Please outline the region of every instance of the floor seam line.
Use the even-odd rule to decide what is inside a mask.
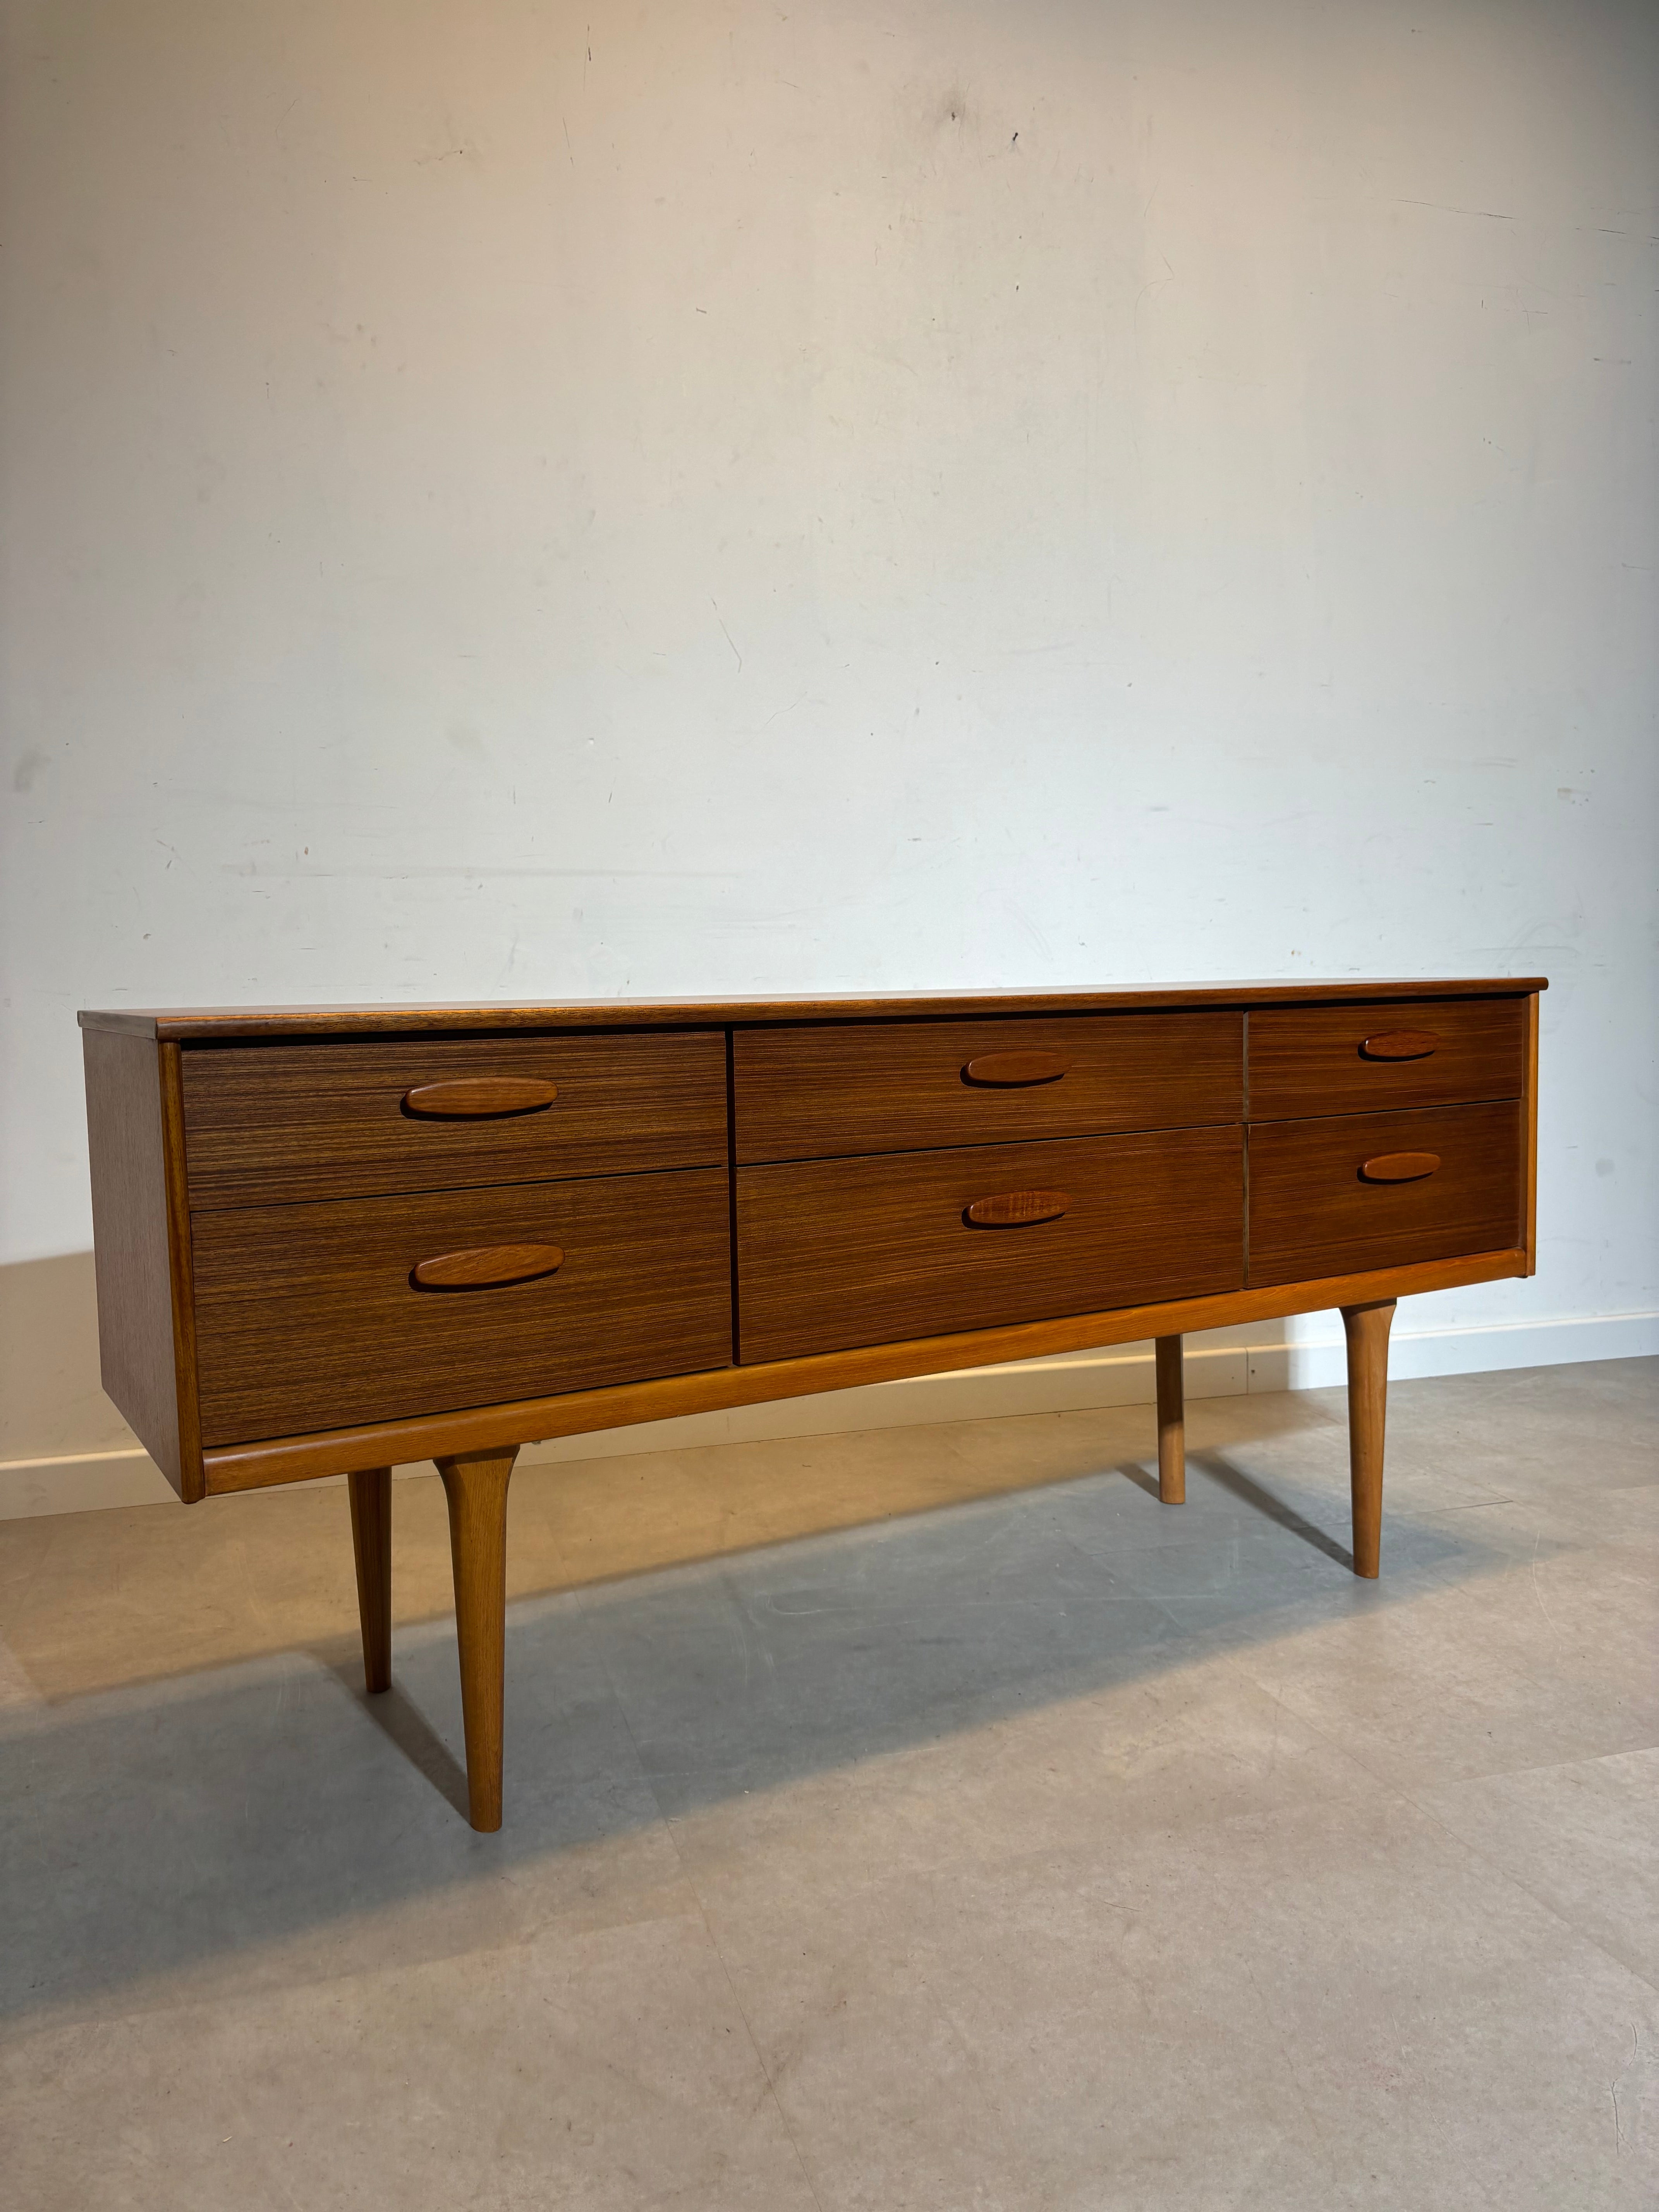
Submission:
[[[1341,1755],[1346,1756],[1395,1801],[1406,1805],[1432,1825],[1444,1838],[1476,1858],[1500,1880],[1530,1899],[1573,1936],[1589,1944],[1612,1964],[1659,1995],[1659,1980],[1610,1950],[1602,1940],[1565,1915],[1557,1906],[1481,1847],[1463,1838],[1416,1795],[1423,1784],[1407,1785],[1377,1772],[1364,1758],[1308,1717],[1291,1709],[1297,1725],[1306,1729]],[[1545,1763],[1539,1766],[1500,1771],[1502,1774],[1541,1772],[1590,1763],[1583,1759]],[[1247,1676],[1259,1691],[1282,1705],[1278,1693],[1253,1676]],[[1591,1754],[1591,1759],[1642,1755],[1639,1751]],[[1466,1778],[1473,1782],[1501,1778],[1501,1775]]]
[[[1610,1962],[1659,1996],[1659,1979],[1611,1951],[1601,1939],[1569,1917],[1547,1898],[1540,1894],[1530,1882],[1494,1857],[1488,1850],[1459,1834],[1435,1812],[1419,1802],[1410,1790],[1401,1790],[1400,1797],[1455,1844],[1472,1856],[1495,1875],[1528,1898],[1571,1935],[1589,1943]]]

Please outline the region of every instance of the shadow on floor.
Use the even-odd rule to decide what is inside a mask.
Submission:
[[[1048,1486],[517,1602],[509,1613],[507,1827],[493,1838],[467,1829],[453,1625],[398,1629],[392,1692],[364,1698],[356,1635],[14,1717],[0,1737],[0,1834],[9,1924],[0,1970],[0,2016],[178,1999],[190,1986],[255,1985],[308,1942],[310,1974],[384,1963],[389,1916],[415,1922],[397,1941],[419,1956],[480,1941],[479,1923],[520,1928],[527,1876],[605,1889],[628,1842],[665,1854],[665,1885],[676,1879],[661,1819],[915,1746],[1417,1595],[1426,1586],[1486,1574],[1500,1562],[1474,1514],[1389,1520],[1386,1580],[1357,1583],[1342,1546],[1219,1452],[1192,1454],[1188,1507],[1172,1522],[1146,1469],[1131,1462]],[[469,1899],[465,1937],[445,1936],[462,1894]]]
[[[1232,1465],[1219,1453],[1188,1454],[1188,1468],[1197,1469],[1263,1516],[1352,1573],[1353,1566],[1353,1553],[1245,1473]]]

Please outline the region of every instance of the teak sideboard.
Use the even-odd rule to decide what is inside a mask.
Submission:
[[[507,1492],[516,1452],[528,1442],[795,1395],[1147,1338],[1156,1340],[1160,1498],[1183,1498],[1182,1334],[1189,1331],[1339,1307],[1347,1343],[1354,1572],[1378,1573],[1388,1333],[1399,1296],[1530,1273],[1534,1261],[1538,977],[754,1000],[82,1012],[103,1385],[185,1500],[326,1474],[348,1475],[368,1688],[389,1686],[391,1467],[434,1458],[449,1500],[471,1823],[501,1826]]]

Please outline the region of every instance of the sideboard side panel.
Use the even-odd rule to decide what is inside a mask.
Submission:
[[[1522,1210],[1523,1236],[1527,1275],[1536,1271],[1536,1220],[1537,1186],[1540,994],[1535,991],[1528,997],[1526,1074],[1523,1116]]]
[[[89,1029],[83,1032],[101,1379],[104,1389],[180,1496],[192,1503],[206,1492],[195,1416],[181,1130],[177,1112],[177,1046],[159,1046],[150,1038]]]

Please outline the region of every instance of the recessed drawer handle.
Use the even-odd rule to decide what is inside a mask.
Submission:
[[[454,1291],[514,1285],[550,1274],[562,1266],[565,1254],[556,1244],[521,1243],[459,1250],[419,1261],[411,1271],[410,1280],[415,1287],[429,1290]]]
[[[1021,1227],[1054,1219],[1066,1213],[1070,1204],[1067,1194],[1055,1190],[1022,1190],[988,1196],[972,1202],[964,1211],[964,1220],[974,1226]]]
[[[431,1083],[415,1087],[405,1093],[402,1103],[408,1114],[424,1118],[471,1118],[520,1115],[550,1107],[556,1097],[556,1086],[551,1082],[526,1078],[475,1077]]]
[[[1441,1165],[1440,1156],[1429,1152],[1402,1152],[1376,1156],[1364,1161],[1359,1170],[1361,1177],[1368,1182],[1395,1183],[1422,1179],[1432,1175]]]
[[[1365,1037],[1360,1047],[1361,1056],[1373,1060],[1396,1061],[1421,1059],[1431,1055],[1438,1046],[1438,1034],[1425,1030],[1401,1030]]]
[[[986,1086],[1011,1087],[1046,1084],[1060,1079],[1068,1072],[1070,1062],[1054,1052],[1042,1050],[1017,1050],[980,1055],[967,1062],[962,1072],[964,1081]]]

